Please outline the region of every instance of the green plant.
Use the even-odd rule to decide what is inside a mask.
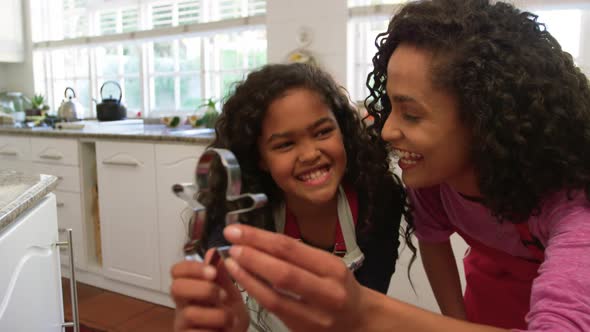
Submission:
[[[43,95],[39,94],[35,94],[31,99],[31,105],[33,109],[44,110],[48,110],[49,108],[49,106],[45,104],[45,98]]]
[[[207,128],[213,128],[217,119],[219,116],[219,112],[216,106],[216,100],[212,98],[207,98],[203,103],[198,106],[197,111],[205,111],[196,122],[196,126],[203,126]]]

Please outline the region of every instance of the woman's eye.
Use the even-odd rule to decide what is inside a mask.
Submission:
[[[419,116],[415,116],[404,112],[403,117],[406,121],[413,122],[417,122],[421,119],[420,118]]]

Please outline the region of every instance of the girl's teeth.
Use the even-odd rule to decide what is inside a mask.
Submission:
[[[319,170],[311,172],[301,176],[301,179],[305,181],[313,180],[318,178],[325,174],[328,171],[324,169],[320,170]]]

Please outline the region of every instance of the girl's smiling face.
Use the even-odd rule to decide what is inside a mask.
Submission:
[[[411,188],[425,187],[443,183],[448,183],[456,190],[466,195],[478,196],[476,175],[470,157],[470,133],[459,117],[457,100],[453,95],[432,85],[431,73],[433,56],[430,52],[409,45],[401,44],[395,50],[388,62],[386,91],[391,104],[391,112],[383,125],[382,138],[390,144],[393,151],[399,158],[399,165],[402,170],[402,177],[405,184]]]
[[[261,135],[258,141],[258,145],[261,158],[260,167],[269,172],[273,179],[285,194],[285,198],[290,205],[309,204],[320,204],[329,202],[336,197],[336,192],[346,168],[347,160],[341,132],[333,112],[317,93],[303,88],[289,89],[282,97],[275,100],[270,104],[263,121]]]

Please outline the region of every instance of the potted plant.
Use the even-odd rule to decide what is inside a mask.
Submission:
[[[31,104],[31,109],[26,109],[27,116],[43,116],[48,109],[49,111],[49,107],[45,102],[45,98],[43,95],[39,94],[35,94],[30,100]]]
[[[213,128],[217,119],[219,116],[219,111],[217,110],[216,103],[215,99],[209,97],[204,103],[200,104],[197,108],[196,113],[188,117],[187,121],[191,126],[196,127]]]

